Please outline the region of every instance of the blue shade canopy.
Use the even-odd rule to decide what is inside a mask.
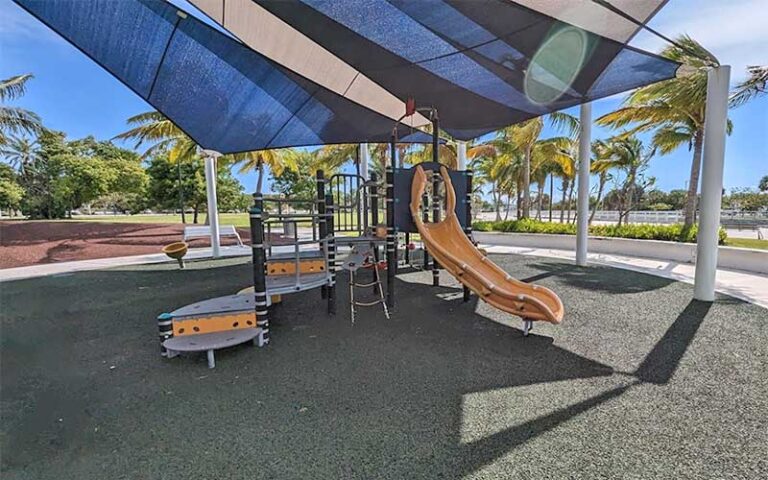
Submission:
[[[13,0],[86,54],[176,124],[201,146],[224,154],[274,148],[340,143],[388,142],[395,126],[395,121],[347,99],[281,66],[162,0]],[[401,142],[430,142],[430,136],[398,123],[397,134]]]
[[[337,57],[341,62],[360,73],[346,89],[351,90],[358,78],[369,79],[402,101],[412,97],[418,105],[437,107],[441,127],[455,138],[467,140],[524,120],[673,77],[680,64],[628,46],[625,42],[665,3],[660,0],[614,0],[640,18],[635,24],[590,0],[303,0],[190,0],[216,21],[256,50],[277,53],[281,51],[249,40],[264,32],[265,13],[277,19]],[[268,32],[276,45],[293,34],[283,27],[282,32],[273,29]],[[306,74],[317,81],[333,83],[332,74],[318,69],[317,75]],[[292,62],[300,66],[310,58],[294,58],[302,52],[292,52]]]

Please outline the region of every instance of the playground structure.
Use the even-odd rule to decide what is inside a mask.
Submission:
[[[431,271],[433,287],[440,284],[440,269],[445,269],[462,284],[464,303],[474,294],[490,305],[523,319],[523,334],[527,336],[535,320],[558,324],[563,320],[564,310],[561,300],[549,289],[515,280],[486,257],[471,239],[471,205],[472,171],[452,171],[437,161],[439,140],[436,110],[429,108],[426,112],[433,120],[433,160],[410,167],[397,166],[397,136],[393,133],[384,184],[380,183],[375,172],[367,179],[357,171],[353,173],[337,173],[327,178],[322,170],[316,172],[317,196],[312,200],[267,199],[256,193],[250,213],[253,272],[253,287],[234,295],[204,300],[158,316],[161,341],[161,354],[170,358],[182,351],[207,351],[210,368],[215,366],[213,350],[252,340],[257,347],[269,344],[269,318],[272,299],[292,293],[319,288],[331,314],[336,314],[336,271],[340,268],[349,271],[350,317],[354,325],[357,307],[382,306],[386,319],[395,305],[395,283],[399,268],[414,268]],[[279,252],[269,241],[278,224],[291,243]],[[413,264],[411,234],[418,234],[422,242],[422,266]],[[356,288],[372,288],[377,300],[362,303],[355,296]],[[386,227],[379,223],[382,212],[379,197],[383,186],[385,190]],[[370,283],[358,283],[360,268],[373,272]],[[289,203],[311,205],[307,212],[296,212],[284,207]],[[298,228],[309,223],[311,236],[301,237]],[[387,287],[385,296],[380,273],[386,267]],[[380,258],[382,245],[386,247],[386,262]],[[347,257],[336,258],[342,248]],[[272,202],[277,208],[264,208]]]
[[[169,2],[157,0],[39,2],[34,0],[13,1],[62,36],[166,116],[197,144],[205,158],[213,257],[220,256],[215,177],[216,158],[223,154],[298,146],[367,142],[386,143],[395,120],[390,169],[387,173],[387,301],[394,305],[394,277],[399,262],[398,237],[417,230],[397,228],[403,219],[396,214],[401,207],[409,211],[410,195],[395,194],[395,190],[413,186],[397,180],[394,149],[398,135],[403,143],[425,143],[425,127],[432,123],[433,161],[437,161],[440,128],[465,147],[464,143],[507,126],[580,104],[576,264],[586,266],[592,101],[678,76],[690,75],[680,63],[630,47],[627,42],[642,28],[672,44],[676,43],[646,26],[664,1],[631,2],[641,7],[631,13],[608,2],[587,2],[571,11],[547,2],[468,2],[460,8],[441,1],[427,8],[417,2],[387,3],[387,9],[352,3],[347,8],[329,8],[326,2],[203,2],[210,19],[234,34],[231,37]],[[334,311],[337,236],[334,231],[334,195],[318,204],[318,211],[309,215],[319,234],[309,240],[295,238],[293,256],[267,259],[264,197],[256,196],[251,213],[255,311],[259,346],[269,342],[269,293],[276,295],[319,287]],[[713,302],[721,199],[730,67],[723,65],[708,69],[701,196],[694,299]],[[306,241],[316,244],[326,263],[324,271],[306,267],[302,272],[301,252]],[[467,275],[461,261],[448,266],[461,278],[478,277],[478,282],[465,281],[465,299],[472,289],[487,299],[479,274]],[[422,198],[422,216],[432,211],[432,223],[439,223],[439,177],[433,172],[431,209]],[[546,302],[549,313],[532,299],[526,309],[536,306],[536,316],[555,322],[563,315],[556,302]],[[525,296],[537,298],[536,291],[516,292],[523,305],[506,305],[511,312],[524,313]],[[253,16],[271,27],[262,31],[265,41],[252,35]],[[292,273],[283,264],[268,275],[268,261],[294,262]],[[359,238],[364,239],[367,218],[354,220]],[[433,237],[432,248],[450,265],[451,259],[440,252],[440,235]],[[439,283],[439,261],[432,258],[433,283]],[[427,106],[428,118],[415,109],[414,97]],[[358,208],[368,208],[364,192],[356,197]],[[403,31],[413,32],[413,41],[402,42]],[[428,240],[423,264],[429,266]],[[349,215],[339,215],[338,220],[347,223]],[[464,246],[473,257],[481,253]],[[383,22],[397,27],[381,30]]]

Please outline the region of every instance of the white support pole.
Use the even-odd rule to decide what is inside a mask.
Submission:
[[[207,200],[208,219],[211,235],[211,240],[212,254],[213,258],[217,258],[221,256],[220,247],[220,235],[217,200],[216,185],[216,164],[220,153],[208,150],[203,151],[204,156]]]
[[[467,169],[467,147],[466,142],[457,142],[457,170],[463,171]]]
[[[715,286],[718,252],[718,233],[720,222],[727,118],[730,75],[730,66],[724,65],[711,69],[708,73],[703,153],[701,196],[694,289],[694,298],[703,301],[713,301],[715,297]]]
[[[590,176],[590,164],[591,124],[592,108],[591,103],[581,104],[580,111],[579,163],[578,166],[578,188],[577,211],[577,231],[576,254],[576,264],[580,266],[587,266],[588,240],[588,235]]]
[[[359,167],[360,174],[365,180],[369,180],[369,173],[370,155],[367,142],[359,144],[360,152],[360,169]]]

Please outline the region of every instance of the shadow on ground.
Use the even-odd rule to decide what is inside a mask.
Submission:
[[[218,353],[216,370],[206,370],[203,356],[161,360],[156,337],[155,315],[205,298],[233,293],[249,283],[250,266],[241,259],[192,263],[182,272],[167,264],[84,273],[2,284],[2,470],[4,478],[579,478],[612,477],[665,478],[751,477],[764,467],[766,379],[763,372],[766,310],[739,302],[693,303],[689,286],[641,274],[602,267],[582,268],[528,257],[493,256],[509,272],[553,289],[561,295],[568,313],[562,326],[536,325],[533,337],[523,338],[520,329],[499,325],[499,313],[473,301],[464,304],[456,287],[429,287],[429,273],[406,274],[397,282],[397,306],[390,321],[375,307],[360,314],[354,327],[350,324],[344,276],[339,277],[338,315],[329,317],[317,290],[291,296],[273,310],[272,345],[262,350],[245,345]]]

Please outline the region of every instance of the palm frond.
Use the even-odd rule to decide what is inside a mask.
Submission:
[[[551,126],[558,130],[565,130],[568,136],[572,138],[577,138],[581,132],[581,127],[579,119],[572,115],[562,112],[552,112],[548,116]]]
[[[729,103],[731,107],[738,107],[743,105],[753,99],[768,93],[768,65],[763,66],[751,66],[747,67],[750,77],[738,85],[735,90],[730,96]]]
[[[21,75],[17,75],[6,79],[0,80],[0,101],[5,101],[21,97],[25,94],[26,88],[26,83],[31,79],[35,77],[31,74],[23,74]]]
[[[41,118],[36,113],[17,107],[0,106],[0,144],[6,144],[8,141],[8,134],[17,134],[21,133],[36,134],[43,130]]]

